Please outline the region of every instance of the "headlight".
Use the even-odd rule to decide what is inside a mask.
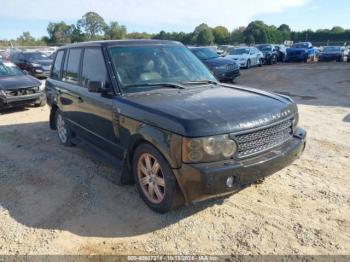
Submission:
[[[34,67],[41,67],[41,65],[36,63],[32,63],[30,64]]]
[[[237,150],[237,146],[235,142],[226,135],[222,135],[218,136],[209,137],[201,138],[183,138],[182,150],[183,154],[183,161],[186,163],[212,162],[232,158]]]

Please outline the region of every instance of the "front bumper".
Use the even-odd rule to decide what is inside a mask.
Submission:
[[[290,164],[301,155],[305,147],[306,141],[306,131],[299,127],[293,138],[289,141],[279,147],[273,149],[256,157],[242,160],[233,160],[221,162],[194,164],[183,164],[181,168],[173,170],[176,176],[187,203],[195,202],[210,198],[228,194],[235,192],[249,185],[282,169]],[[230,188],[226,186],[226,180],[230,177],[234,177],[234,184]]]
[[[225,72],[219,72],[215,74],[219,81],[231,81],[233,80],[240,75],[240,71],[238,67],[237,69],[231,71]]]
[[[41,93],[37,93],[28,95],[15,96],[5,97],[0,97],[0,108],[8,108],[26,105],[32,104],[46,99],[44,93],[40,92]]]
[[[342,55],[322,55],[320,56],[319,57],[319,61],[329,61],[340,60],[342,59]]]

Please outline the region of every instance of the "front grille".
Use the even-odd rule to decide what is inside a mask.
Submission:
[[[38,92],[37,88],[33,87],[31,88],[20,89],[14,90],[9,90],[5,91],[7,96],[18,96],[34,94]]]
[[[236,66],[232,64],[228,64],[226,67],[227,72],[228,71],[232,71],[236,70]]]
[[[282,144],[288,140],[292,137],[292,119],[287,120],[283,122],[267,128],[252,132],[238,135],[234,136],[235,141],[237,142],[238,150],[237,157],[240,158],[257,154],[264,151]]]

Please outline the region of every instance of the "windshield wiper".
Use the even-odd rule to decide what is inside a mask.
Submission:
[[[185,87],[183,85],[174,83],[144,83],[140,84],[136,84],[128,85],[124,86],[124,88],[141,87],[165,87],[181,89],[185,89]]]
[[[199,80],[197,81],[193,81],[183,82],[182,84],[186,85],[195,84],[209,84],[218,85],[219,83],[215,81],[211,80]]]

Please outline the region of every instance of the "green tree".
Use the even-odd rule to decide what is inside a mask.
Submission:
[[[131,32],[133,33],[128,33],[127,36],[128,39],[151,39],[152,37],[152,35],[145,32],[140,33],[138,32]]]
[[[127,34],[127,30],[125,26],[123,25],[119,25],[119,23],[115,21],[113,22],[111,22],[109,26],[106,26],[104,30],[105,32],[105,38],[108,39],[125,39]]]
[[[199,45],[210,45],[214,43],[214,36],[212,30],[209,28],[204,28],[199,32],[197,37],[196,39],[196,43]]]
[[[60,45],[64,44],[71,43],[72,27],[71,25],[68,25],[64,22],[62,21],[58,23],[49,23],[48,28],[47,26],[47,31],[49,35],[49,43],[57,44]]]
[[[81,28],[85,31],[87,38],[87,39],[92,40],[100,39],[102,37],[98,36],[105,30],[107,25],[106,24],[103,18],[98,14],[94,12],[88,12],[81,18],[83,19],[78,20],[77,25],[77,26]]]
[[[213,30],[212,29],[215,40],[215,44],[216,43],[220,45],[228,44],[230,39],[230,34],[227,28],[223,26],[217,26]]]

